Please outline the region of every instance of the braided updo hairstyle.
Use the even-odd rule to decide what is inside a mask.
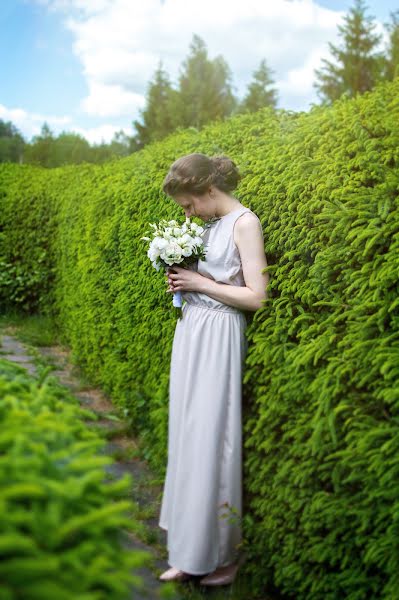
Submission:
[[[181,193],[188,193],[194,195],[202,195],[212,185],[225,192],[230,192],[236,188],[241,178],[241,176],[235,163],[228,157],[223,155],[211,157],[201,153],[192,153],[179,158],[171,165],[170,169],[163,182],[163,191],[168,195],[173,197]]]

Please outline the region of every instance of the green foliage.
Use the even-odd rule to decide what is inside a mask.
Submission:
[[[172,87],[169,78],[160,61],[155,73],[153,81],[148,82],[146,100],[146,105],[144,109],[140,110],[140,115],[143,121],[141,124],[137,119],[133,123],[137,133],[135,137],[137,149],[143,148],[147,143],[164,138],[168,134],[172,132],[175,128],[172,103],[176,92]]]
[[[5,312],[14,306],[21,308],[24,312],[29,313],[41,308],[45,311],[51,300],[48,294],[54,280],[55,260],[53,246],[55,239],[55,207],[48,207],[45,187],[48,180],[46,171],[26,165],[19,166],[8,163],[0,172],[0,311]]]
[[[114,459],[97,453],[104,445],[104,440],[87,428],[82,419],[89,411],[81,409],[78,401],[50,377],[38,381],[27,375],[24,369],[4,360],[0,360],[0,598],[10,600],[69,600],[73,598],[92,600],[124,600],[133,586],[142,588],[142,578],[131,570],[146,564],[151,557],[148,552],[126,550],[122,544],[121,528],[128,528],[132,525],[126,511],[133,508],[131,501],[123,499],[131,485],[131,477],[127,475],[116,481],[108,481],[104,467],[112,463]]]
[[[21,162],[25,143],[23,137],[17,128],[13,124],[12,122],[6,122],[0,119],[0,163],[5,162]]]
[[[399,79],[352,99],[342,98],[330,107],[314,106],[309,113],[292,113],[270,107],[208,125],[199,132],[192,127],[150,144],[130,157],[111,164],[56,169],[51,172],[7,166],[0,169],[0,195],[5,223],[0,251],[10,265],[17,259],[23,278],[27,278],[44,245],[33,243],[38,230],[37,209],[50,248],[46,263],[53,272],[44,298],[38,285],[20,293],[29,309],[48,310],[55,318],[76,360],[94,382],[102,386],[125,412],[147,448],[147,458],[161,474],[166,466],[169,363],[175,322],[165,280],[153,269],[140,239],[150,222],[183,217],[178,206],[161,192],[162,181],[171,163],[180,156],[194,151],[232,156],[244,176],[235,195],[261,218],[270,273],[269,301],[250,318],[247,334],[249,344],[244,376],[244,508],[245,544],[249,557],[246,567],[255,595],[274,583],[284,593],[299,600],[357,600],[368,598],[394,600],[399,584],[397,509],[399,461],[398,407],[399,309],[398,295]],[[32,196],[41,200],[24,210]],[[12,247],[21,249],[15,257]]]
[[[126,156],[138,148],[131,147],[133,141],[122,130],[115,133],[110,143],[103,143],[90,145],[88,141],[80,135],[72,132],[62,132],[56,137],[45,122],[40,134],[33,137],[30,143],[26,143],[19,131],[11,122],[5,122],[0,119],[0,162],[25,163],[46,167],[64,166],[70,164],[79,164],[86,162],[100,164],[115,158]]]
[[[30,144],[25,145],[24,158],[24,162],[45,167],[53,167],[62,166],[70,164],[80,164],[85,162],[94,163],[100,163],[118,157],[127,156],[130,152],[130,138],[124,134],[122,130],[115,133],[113,138],[109,144],[104,143],[90,145],[86,139],[80,135],[72,132],[62,132],[56,137],[45,122],[42,128],[40,135],[34,136]]]
[[[354,4],[344,18],[344,24],[338,25],[339,35],[342,39],[342,46],[335,46],[329,41],[328,45],[334,61],[322,58],[323,65],[322,69],[315,69],[317,79],[314,85],[320,98],[326,103],[331,103],[344,94],[351,96],[371,90],[377,83],[383,79],[384,66],[386,62],[385,54],[376,50],[383,36],[374,32],[376,25],[373,17],[366,15],[366,6],[364,0],[354,0]]]
[[[385,64],[384,77],[389,80],[392,80],[399,75],[399,9],[397,9],[391,13],[391,22],[384,24],[388,35],[388,45]]]
[[[240,105],[240,112],[254,112],[266,106],[271,106],[276,108],[277,100],[277,90],[271,87],[273,83],[271,75],[271,69],[268,67],[265,58],[260,63],[259,68],[253,72],[253,81],[249,84],[247,93]]]
[[[236,101],[232,92],[231,85],[232,74],[226,62],[222,56],[217,56],[214,60],[209,60],[206,46],[201,37],[194,34],[190,47],[190,53],[183,63],[179,77],[179,85],[176,106],[174,111],[177,119],[177,124],[182,127],[192,127],[200,128],[211,121],[224,118],[230,115],[235,107]]]

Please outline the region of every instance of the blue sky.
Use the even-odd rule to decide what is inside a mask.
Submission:
[[[318,98],[312,85],[314,68],[319,67],[321,58],[328,57],[328,42],[339,43],[337,25],[354,2],[349,1],[307,0],[274,0],[273,4],[262,0],[220,0],[216,3],[211,0],[71,0],[3,0],[0,4],[0,60],[3,84],[0,93],[0,118],[13,121],[28,140],[39,131],[45,119],[56,134],[63,130],[77,131],[93,142],[110,139],[118,128],[132,134],[132,121],[139,118],[139,109],[144,106],[146,87],[161,59],[173,83],[177,82],[179,67],[188,53],[193,33],[200,35],[207,45],[210,58],[222,53],[231,68],[236,94],[241,97],[261,59],[265,58],[273,74],[279,97],[278,106],[294,110],[306,110]],[[399,8],[399,1],[376,0],[367,2],[368,14],[376,17],[378,32],[385,33],[381,24],[390,20],[390,13]]]

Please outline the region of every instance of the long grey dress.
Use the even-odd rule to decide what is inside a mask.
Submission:
[[[239,309],[220,302],[203,293],[195,292],[182,292],[184,302],[182,319],[177,320],[173,342],[170,369],[169,401],[168,460],[159,521],[159,526],[167,531],[168,564],[190,574],[204,574],[234,562],[239,555],[239,545],[242,540],[240,518],[242,514],[242,429],[241,414],[243,362],[247,351],[247,341],[244,333],[247,323],[245,313]],[[239,252],[233,237],[233,228],[238,217],[251,210],[242,205],[237,209],[223,216],[209,226],[204,235],[207,253],[205,261],[199,260],[189,267],[220,283],[239,286],[245,285]]]

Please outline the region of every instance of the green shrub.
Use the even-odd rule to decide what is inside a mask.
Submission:
[[[38,187],[47,218],[43,226],[50,237],[48,262],[55,278],[42,298],[41,287],[21,289],[25,304],[53,314],[82,369],[123,408],[147,447],[147,458],[162,474],[166,465],[169,361],[175,323],[165,280],[154,271],[140,239],[149,222],[164,218],[183,218],[179,207],[160,192],[164,176],[174,159],[189,152],[226,153],[237,162],[244,176],[235,195],[258,214],[264,227],[265,247],[271,277],[268,302],[250,318],[247,333],[249,343],[244,380],[244,509],[245,545],[250,557],[245,570],[252,579],[254,595],[273,583],[295,600],[326,600],[395,599],[399,588],[398,519],[399,302],[398,298],[399,78],[355,99],[343,98],[329,108],[314,106],[307,114],[266,109],[210,125],[199,132],[191,129],[170,136],[123,160],[100,166],[88,166],[42,172],[3,167],[0,171],[7,216],[0,253],[13,265],[14,257],[7,242],[11,235],[33,240],[37,221],[34,212],[16,220],[18,233],[13,230],[13,206],[21,207]],[[26,279],[39,247],[21,241],[20,267]]]
[[[131,501],[120,498],[130,488],[131,478],[129,474],[116,481],[108,481],[104,467],[112,462],[112,458],[96,453],[104,446],[104,439],[87,427],[80,418],[88,413],[80,408],[77,400],[49,379],[39,382],[27,376],[23,369],[0,359],[0,599],[5,600],[69,600],[77,598],[88,600],[125,600],[132,586],[141,587],[142,579],[131,570],[141,566],[149,556],[147,552],[126,550],[122,545],[122,528],[128,528],[131,523],[126,513],[132,506]]]
[[[53,217],[56,212],[53,207],[48,207],[45,189],[48,180],[43,169],[25,165],[6,164],[0,171],[0,312],[5,312],[16,307],[29,314],[40,308],[51,304],[51,296],[49,292],[53,287],[55,261],[52,244],[55,238]]]

